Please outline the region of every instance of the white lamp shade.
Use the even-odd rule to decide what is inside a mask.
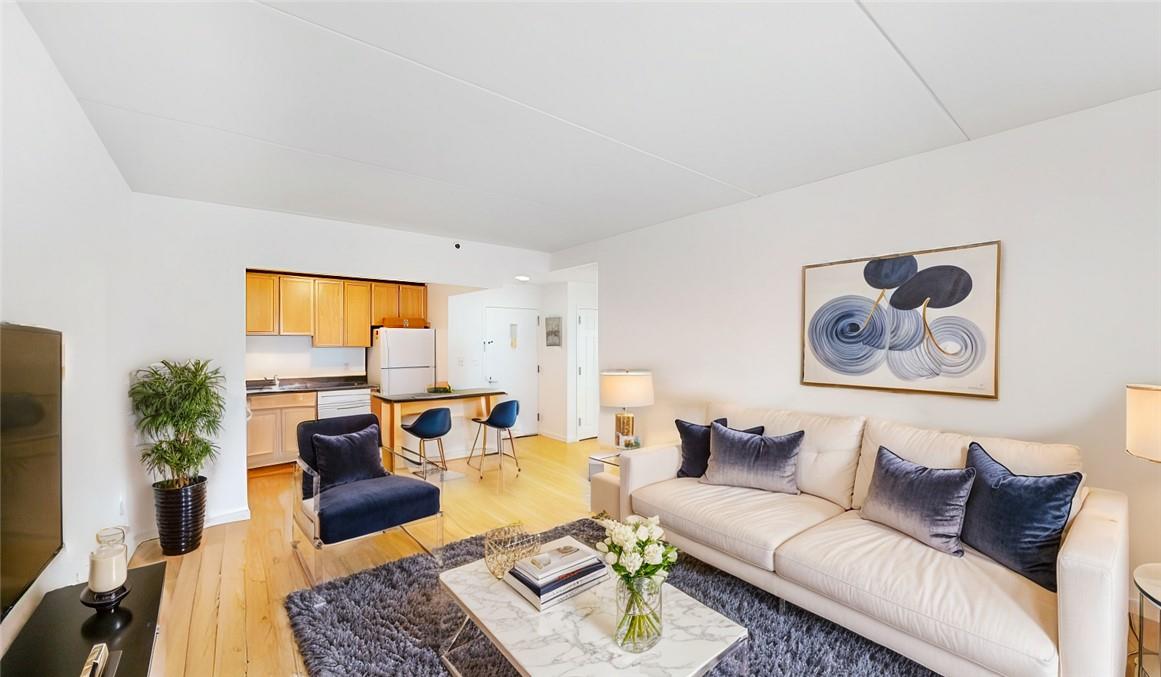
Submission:
[[[648,371],[633,370],[602,371],[600,379],[600,405],[607,407],[640,407],[652,405],[654,400],[652,373]]]
[[[1126,385],[1126,451],[1135,456],[1161,463],[1161,386],[1151,385]]]

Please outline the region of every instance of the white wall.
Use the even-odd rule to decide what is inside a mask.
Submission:
[[[366,373],[366,348],[313,347],[312,338],[308,336],[246,336],[245,379],[250,380],[266,379],[274,375],[284,378],[295,378],[362,375]]]
[[[540,366],[538,402],[541,419],[539,426],[540,434],[559,440],[568,441],[568,424],[570,416],[575,416],[575,406],[570,409],[568,399],[570,376],[575,373],[575,340],[570,351],[571,328],[568,321],[569,307],[569,282],[559,282],[541,285],[541,324],[538,339],[538,358]],[[554,316],[562,318],[561,346],[545,346],[546,318]]]
[[[476,287],[470,287],[457,285],[429,284],[427,294],[428,322],[436,334],[436,380],[447,382],[449,378],[448,364],[449,356],[449,337],[448,326],[449,322],[448,305],[449,296],[480,290]]]
[[[0,627],[0,651],[6,647],[44,591],[81,580],[87,575],[87,555],[98,527],[128,523],[135,541],[156,535],[149,478],[137,462],[136,439],[126,395],[132,371],[160,359],[210,358],[227,377],[227,411],[219,441],[220,457],[205,473],[210,477],[207,517],[211,523],[246,517],[244,269],[302,270],[331,275],[444,283],[477,287],[500,286],[516,275],[547,271],[547,254],[464,241],[458,251],[451,239],[340,222],[131,193],[17,5],[7,2],[3,8],[3,210],[0,320],[51,327],[64,333],[66,367],[63,386],[64,506],[65,550]]]
[[[702,213],[555,254],[553,268],[597,261],[600,271],[600,360],[603,367],[638,367],[654,369],[658,404],[640,412],[647,443],[674,438],[672,420],[684,402],[716,399],[834,413],[860,413],[950,430],[1079,444],[1092,485],[1125,491],[1132,501],[1132,562],[1161,561],[1161,467],[1124,454],[1124,384],[1161,382],[1161,93],[1155,92],[963,144],[836,177],[730,207]],[[799,386],[801,265],[987,240],[1003,241],[998,401]],[[602,435],[609,436],[612,422],[602,421]]]
[[[447,368],[448,380],[455,389],[488,387],[484,368],[484,354],[485,312],[487,307],[539,309],[542,289],[537,285],[525,284],[499,284],[493,288],[447,296],[448,318],[448,351]],[[515,272],[506,277],[511,280]]]
[[[110,295],[105,272],[111,247],[106,235],[122,227],[129,211],[130,191],[17,5],[3,4],[3,226],[0,236],[2,265],[0,317],[5,321],[46,327],[63,331],[65,364],[62,387],[63,521],[64,549],[0,626],[0,652],[4,651],[45,591],[76,580],[79,572],[87,572],[87,555],[98,528],[126,522],[118,498],[126,494],[130,474],[140,474],[131,446],[122,445],[123,407],[107,395],[110,374],[106,360],[113,347],[108,339]]]

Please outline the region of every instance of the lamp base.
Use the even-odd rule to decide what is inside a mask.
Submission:
[[[633,449],[641,447],[639,439],[635,434],[635,422],[634,415],[626,411],[615,413],[615,432],[614,439],[616,448],[621,449]]]

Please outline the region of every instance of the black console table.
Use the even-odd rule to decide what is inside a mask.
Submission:
[[[156,632],[166,564],[159,563],[128,570],[128,581],[131,591],[115,612],[99,614],[81,604],[78,598],[87,584],[83,583],[48,592],[0,662],[0,672],[6,677],[78,677],[93,644],[104,642],[108,645],[110,653],[120,652],[115,674],[105,673],[106,677],[148,677]]]

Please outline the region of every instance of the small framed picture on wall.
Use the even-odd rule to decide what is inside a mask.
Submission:
[[[562,318],[558,316],[545,317],[545,345],[549,347],[558,347],[562,345]]]

